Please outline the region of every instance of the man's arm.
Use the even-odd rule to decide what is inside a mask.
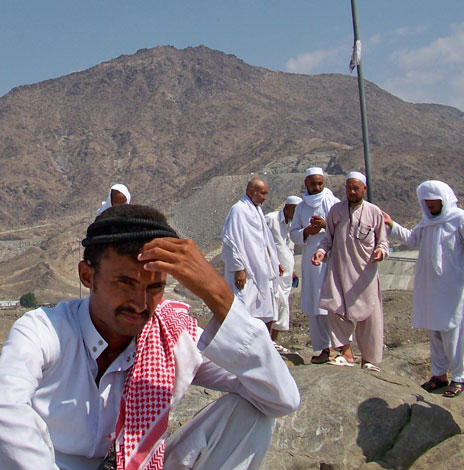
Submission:
[[[386,228],[383,215],[381,211],[377,211],[375,217],[374,229],[376,244],[372,253],[371,262],[377,262],[381,261],[387,257],[389,253],[389,244],[387,238]]]
[[[32,399],[38,387],[43,370],[46,366],[48,350],[55,341],[42,323],[27,314],[16,322],[10,331],[8,338],[3,347],[0,357],[0,466],[1,470],[59,470],[55,463],[53,447],[50,439],[46,424],[31,406]]]
[[[287,368],[272,344],[268,331],[263,322],[250,317],[241,302],[235,299],[231,290],[226,282],[205,259],[193,241],[167,238],[159,238],[147,243],[139,256],[139,260],[146,261],[145,269],[166,272],[171,275],[194,294],[204,300],[214,315],[198,344],[203,355],[207,360],[197,373],[195,383],[207,387],[238,393],[253,404],[265,414],[275,416],[292,412],[299,404],[299,395],[296,385]]]
[[[324,237],[319,244],[317,248],[317,251],[323,252],[324,256],[329,252],[332,247],[335,230],[335,226],[333,214],[333,210],[335,206],[332,207],[329,212],[325,221],[325,232]]]
[[[290,239],[297,245],[303,246],[307,244],[309,236],[317,235],[321,230],[321,229],[325,229],[325,220],[318,216],[313,216],[310,221],[309,225],[303,224],[301,216],[302,209],[299,211],[297,206],[289,231]]]
[[[289,230],[289,234],[290,238],[296,245],[303,246],[307,244],[307,240],[305,239],[304,234],[305,225],[302,221],[302,209],[297,205]]]
[[[221,326],[213,319],[202,334],[198,346],[205,358],[195,377],[194,384],[212,389],[236,393],[251,403],[263,413],[269,416],[280,416],[296,410],[299,404],[299,394],[296,384],[287,367],[276,350],[270,339],[269,332],[262,321],[250,316],[241,302],[235,299],[228,316]]]
[[[387,228],[387,235],[392,238],[396,239],[414,248],[419,247],[420,243],[420,235],[418,230],[410,230],[402,226],[393,220],[389,214],[384,211],[382,211],[384,222]]]
[[[204,257],[193,240],[169,238],[157,238],[144,245],[138,259],[146,262],[145,269],[152,271],[166,272],[172,276],[195,295],[203,300],[220,323],[225,319],[234,299],[233,293],[224,278],[220,276],[212,266]]]

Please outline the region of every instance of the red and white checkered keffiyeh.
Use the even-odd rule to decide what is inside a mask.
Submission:
[[[197,322],[188,315],[189,306],[181,302],[166,300],[162,300],[156,309],[153,317],[145,326],[137,339],[137,350],[134,363],[127,375],[121,399],[120,409],[116,427],[116,436],[115,443],[117,470],[161,470],[163,466],[166,434],[171,401],[175,380],[175,365],[174,348],[181,334],[186,330],[195,342]]]

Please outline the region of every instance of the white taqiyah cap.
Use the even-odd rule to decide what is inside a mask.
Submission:
[[[365,185],[366,185],[366,177],[362,173],[355,171],[351,171],[353,172],[348,173],[346,177],[346,180],[351,179],[356,179],[360,181]]]
[[[324,174],[322,168],[318,167],[309,167],[311,168],[307,168],[305,172],[305,177],[307,177],[313,175],[323,175]]]
[[[303,201],[302,200],[300,197],[296,196],[290,196],[286,199],[285,204],[286,205],[296,205]]]

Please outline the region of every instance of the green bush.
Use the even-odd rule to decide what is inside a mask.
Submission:
[[[38,305],[38,303],[34,293],[28,292],[20,297],[20,305],[23,307],[31,308],[36,308]]]

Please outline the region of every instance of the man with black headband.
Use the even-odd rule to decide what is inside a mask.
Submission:
[[[89,297],[61,303],[53,309],[42,308],[27,313],[13,325],[0,357],[0,460],[2,470],[193,469],[258,469],[270,442],[274,417],[291,412],[298,406],[299,394],[293,379],[272,344],[264,324],[247,313],[228,286],[201,254],[193,241],[178,238],[161,213],[147,207],[124,205],[108,209],[88,227],[83,261],[78,264],[81,282],[90,289]],[[204,409],[165,442],[169,409],[177,403],[191,383],[230,392]],[[198,329],[185,303],[162,299],[168,273],[206,303],[214,316],[204,332]]]

